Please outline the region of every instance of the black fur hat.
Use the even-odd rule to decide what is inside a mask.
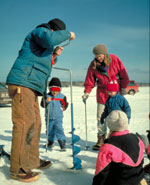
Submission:
[[[53,19],[47,23],[51,26],[49,27],[55,31],[61,30],[65,30],[66,28],[66,27],[65,23],[61,20],[57,18]]]

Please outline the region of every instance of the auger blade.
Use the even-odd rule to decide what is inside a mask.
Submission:
[[[75,143],[79,141],[80,139],[80,137],[76,135],[72,135],[72,139],[73,143]]]
[[[79,147],[75,146],[73,146],[73,156],[77,155],[81,150]]]

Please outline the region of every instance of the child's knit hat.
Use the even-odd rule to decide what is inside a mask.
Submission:
[[[61,83],[59,79],[60,78],[53,77],[49,83],[50,92],[51,91],[55,91],[60,92],[61,88]]]
[[[108,127],[111,131],[123,131],[128,130],[128,119],[126,113],[122,112],[124,111],[117,110],[115,110],[111,112],[106,118],[106,123]]]
[[[115,76],[112,76],[109,81],[107,85],[107,91],[112,92],[118,92],[119,91],[119,87],[118,82]]]

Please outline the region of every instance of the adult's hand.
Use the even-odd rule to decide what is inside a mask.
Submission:
[[[70,32],[70,40],[74,40],[75,38],[75,33],[74,32]]]
[[[87,93],[85,93],[82,97],[83,102],[86,103],[87,98],[88,100],[89,94]]]

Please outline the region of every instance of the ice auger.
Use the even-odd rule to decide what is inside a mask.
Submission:
[[[73,111],[73,105],[72,90],[72,74],[71,70],[62,68],[53,67],[53,69],[60,70],[68,71],[70,74],[70,88],[71,104],[71,132],[70,132],[72,135],[72,151],[73,163],[73,167],[71,169],[79,170],[82,169],[81,160],[80,158],[76,157],[76,155],[80,152],[80,148],[77,146],[75,146],[75,142],[76,144],[80,139],[80,137],[79,136],[74,134],[75,129],[74,126]]]

